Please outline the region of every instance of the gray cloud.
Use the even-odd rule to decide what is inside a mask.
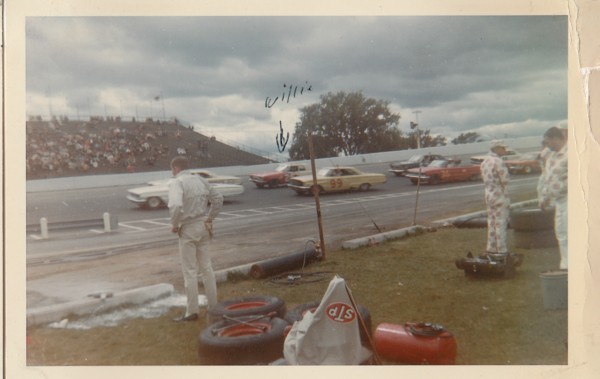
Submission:
[[[414,110],[420,109],[420,126],[450,137],[465,131],[519,135],[537,134],[551,124],[567,122],[567,20],[565,16],[437,17],[390,17],[49,17],[29,18],[27,22],[27,112],[31,115],[67,114],[71,117],[100,113],[161,117],[164,103],[166,116],[183,119],[219,137],[234,136],[241,144],[262,144],[261,149],[275,150],[271,134],[277,133],[279,117],[292,130],[300,107],[319,100],[319,96],[328,92],[361,91],[367,96],[388,101],[402,116],[400,127],[405,131]],[[264,108],[264,98],[280,96],[284,84],[312,85],[313,90],[270,109]],[[152,100],[161,93],[164,99]]]

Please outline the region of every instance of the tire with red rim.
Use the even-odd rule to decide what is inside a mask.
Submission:
[[[223,301],[216,304],[213,308],[208,310],[208,316],[210,323],[215,322],[222,321],[224,316],[237,318],[238,317],[253,315],[265,315],[274,313],[277,317],[284,318],[286,311],[286,307],[284,301],[274,296],[264,296],[258,295],[256,296],[242,297]]]
[[[202,364],[213,365],[248,365],[267,364],[281,357],[285,339],[284,330],[289,324],[281,318],[271,318],[267,316],[260,318],[253,316],[236,317],[235,320],[228,319],[212,324],[201,332],[198,338],[198,356]]]
[[[304,303],[297,306],[287,312],[284,319],[289,323],[292,324],[296,321],[300,321],[304,316],[307,312],[316,310],[320,303],[318,300],[314,302]],[[361,304],[358,304],[358,311],[360,315],[364,322],[370,336],[372,329],[372,323],[371,316],[369,311],[366,307]],[[368,345],[368,338],[363,329],[359,324],[360,335],[363,345]]]

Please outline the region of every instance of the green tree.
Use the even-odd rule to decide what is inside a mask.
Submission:
[[[307,139],[308,130],[313,133],[313,145],[316,158],[329,157],[343,155],[353,155],[383,151],[387,151],[401,148],[403,139],[402,134],[397,128],[400,116],[391,112],[388,107],[389,102],[366,97],[360,92],[347,93],[339,92],[335,94],[331,93],[321,96],[320,103],[310,105],[301,109],[300,121],[296,125],[289,153],[291,160],[309,159]]]
[[[454,144],[464,144],[469,143],[480,142],[480,136],[478,133],[474,132],[468,132],[466,133],[462,133],[451,141],[453,145]]]

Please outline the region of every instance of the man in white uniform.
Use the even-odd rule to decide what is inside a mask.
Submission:
[[[549,208],[554,203],[555,213],[555,232],[559,247],[561,257],[559,268],[565,270],[568,268],[568,243],[567,232],[568,206],[567,202],[568,194],[568,142],[564,132],[560,129],[556,127],[551,127],[544,135],[544,142],[549,149],[553,151],[546,163],[544,170],[544,182],[539,200],[541,209]]]
[[[207,245],[209,240],[212,236],[212,222],[221,209],[224,197],[218,192],[203,178],[197,175],[193,175],[186,171],[189,167],[189,162],[185,157],[177,156],[170,162],[174,178],[169,183],[169,201],[168,205],[173,233],[177,233],[179,237],[179,247],[181,258],[181,263],[187,300],[186,313],[181,317],[174,320],[178,322],[185,321],[194,321],[198,319],[199,308],[198,295],[198,272],[201,271],[209,309],[217,303],[217,291],[216,282]]]
[[[485,187],[485,199],[487,207],[488,235],[487,233],[487,253],[502,254],[508,254],[506,231],[509,217],[510,207],[510,200],[508,196],[507,187],[510,178],[508,169],[501,157],[506,154],[506,146],[502,140],[492,140],[490,144],[490,152],[480,165],[482,177]]]

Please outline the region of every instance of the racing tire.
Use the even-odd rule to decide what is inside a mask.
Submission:
[[[265,315],[275,313],[277,317],[284,318],[286,311],[286,306],[283,300],[274,296],[264,296],[259,295],[253,296],[237,298],[220,302],[208,310],[208,318],[210,323],[222,321],[225,316],[234,318],[252,315]]]
[[[264,188],[265,185],[261,183],[256,183],[254,184],[258,187],[256,188],[262,188],[260,189]]]
[[[250,365],[267,364],[281,357],[285,338],[285,329],[289,324],[281,318],[271,318],[266,316],[258,319],[254,316],[245,316],[230,320],[225,320],[212,324],[201,332],[198,338],[198,356],[202,364],[217,365]]]
[[[529,231],[550,230],[554,229],[554,210],[542,210],[538,208],[533,208],[531,209],[521,209],[511,210],[509,224],[512,229],[520,231]]]
[[[359,186],[359,191],[365,192],[369,190],[371,187],[372,186],[368,183],[364,183]]]
[[[158,197],[150,197],[146,202],[146,207],[150,209],[157,209],[163,206],[163,201]]]
[[[412,178],[410,180],[413,185],[417,185],[418,183],[418,179]]]
[[[475,174],[470,177],[471,182],[472,181],[478,181],[482,180],[481,174]]]
[[[440,178],[436,175],[435,175],[431,177],[428,182],[431,185],[436,185],[440,183]]]
[[[268,182],[269,189],[270,188],[276,188],[279,184],[279,183],[277,179],[274,179]]]
[[[297,306],[287,312],[284,318],[289,324],[293,324],[294,322],[302,320],[302,319],[307,312],[316,310],[320,303],[318,300],[314,302],[304,303]],[[363,345],[369,346],[369,337],[372,332],[372,322],[371,315],[369,311],[366,307],[359,303],[357,307],[360,315],[364,322],[368,332],[368,335],[366,334],[359,321],[359,328],[361,341]]]

